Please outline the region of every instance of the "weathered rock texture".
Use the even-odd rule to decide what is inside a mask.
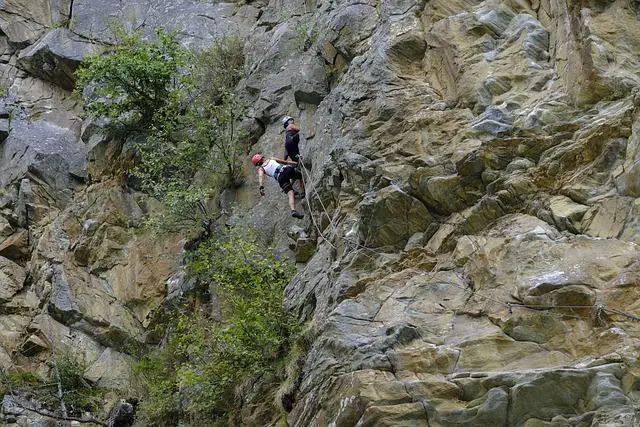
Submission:
[[[306,134],[301,157],[312,166],[308,186],[319,190],[310,200],[321,230],[308,221],[308,231],[320,237],[316,251],[284,296],[289,307],[316,326],[317,337],[307,357],[287,420],[292,425],[332,426],[469,425],[479,426],[638,425],[637,356],[640,343],[637,300],[640,272],[638,229],[638,65],[639,25],[635,8],[623,2],[406,1],[386,2],[316,2],[305,7],[287,1],[266,8],[248,45],[250,71],[245,90],[255,101],[255,117],[270,124],[259,143],[261,149],[279,151],[278,116],[288,114],[298,117]],[[280,23],[271,18],[281,9],[292,10],[292,19]],[[318,75],[310,83],[301,77]],[[317,88],[326,79],[328,89]]]
[[[134,232],[146,212],[146,198],[112,177],[112,167],[126,143],[106,140],[89,124],[82,124],[68,89],[78,60],[112,42],[108,27],[110,19],[151,32],[156,25],[180,29],[185,45],[204,46],[222,33],[236,32],[245,38],[247,76],[238,87],[251,109],[245,124],[257,151],[281,156],[283,137],[280,116],[295,115],[305,134],[301,145],[308,183],[305,221],[292,220],[276,182],[267,182],[267,198],[257,198],[255,180],[222,203],[233,221],[256,227],[283,252],[296,240],[300,272],[286,290],[285,303],[316,333],[283,416],[294,426],[640,426],[640,302],[640,22],[636,5],[630,2],[458,0],[276,1],[239,5],[193,1],[91,1],[57,2],[12,0],[0,4],[0,82],[9,90],[0,111],[0,256],[0,366],[43,366],[54,345],[78,349],[91,364],[86,380],[109,387],[126,388],[130,352],[145,343],[150,316],[169,294],[180,293],[180,236],[157,241]],[[272,404],[255,396],[248,407]],[[257,424],[253,414],[245,414],[245,424]]]
[[[144,24],[146,35],[151,37],[156,26],[179,30],[179,39],[188,47],[206,47],[222,34],[246,36],[260,13],[256,6],[190,1],[169,2],[145,0],[124,4],[120,1],[106,2],[43,0],[31,1],[13,0],[0,2],[0,369],[4,372],[17,369],[30,370],[45,378],[49,373],[52,354],[69,351],[88,365],[84,377],[88,383],[115,390],[129,390],[132,363],[139,350],[158,337],[149,338],[149,330],[155,314],[168,297],[181,294],[183,282],[182,248],[185,236],[147,236],[139,228],[155,203],[146,196],[127,187],[120,175],[122,158],[130,155],[130,141],[107,140],[97,124],[81,119],[81,106],[71,92],[75,84],[74,73],[84,56],[103,52],[113,42],[111,28],[118,20],[127,30]],[[50,425],[54,422],[23,410],[9,397],[2,403],[5,425]]]

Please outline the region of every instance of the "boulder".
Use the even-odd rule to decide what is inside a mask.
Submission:
[[[478,194],[468,192],[461,177],[457,175],[448,175],[432,176],[431,171],[427,168],[419,168],[411,175],[410,182],[412,192],[417,197],[424,202],[427,207],[437,213],[445,215],[461,211],[472,205],[477,200]]]
[[[68,129],[78,138],[82,121],[82,108],[76,96],[53,83],[37,77],[26,76],[16,81],[16,96],[20,101],[20,105],[25,109],[23,118],[17,115],[17,109],[13,110],[12,128],[25,119],[31,122],[45,121],[51,125]]]
[[[3,371],[7,371],[15,366],[15,364],[11,358],[11,357],[3,347],[0,347],[0,367]]]
[[[488,133],[494,136],[503,136],[510,133],[513,129],[513,122],[514,120],[512,115],[507,108],[495,106],[491,106],[484,112],[470,123],[471,128],[479,131]]]
[[[29,357],[37,355],[37,354],[50,349],[50,345],[42,338],[35,334],[31,334],[23,344],[20,351],[22,354]]]
[[[305,263],[312,257],[316,250],[316,240],[308,237],[301,237],[296,240],[295,251],[295,261],[301,263]]]
[[[573,202],[569,197],[563,196],[555,196],[550,199],[549,206],[550,211],[556,226],[560,230],[568,230],[576,233],[580,227],[580,221],[584,215],[589,209],[589,207],[584,205]]]
[[[2,256],[15,261],[23,261],[28,258],[29,254],[28,239],[28,232],[25,230],[21,230],[0,242],[0,256]]]
[[[5,314],[0,316],[0,347],[5,349],[9,354],[13,354],[20,346],[24,339],[23,335],[25,330],[29,325],[31,319],[31,315],[15,314]]]
[[[440,406],[438,401],[427,403],[427,411],[430,420],[434,420],[440,425],[466,425],[487,426],[506,425],[508,416],[509,396],[503,388],[491,388],[484,396],[470,402],[464,402],[449,404],[443,401]]]
[[[294,97],[297,103],[304,103],[317,105],[322,101],[329,91],[324,62],[320,56],[314,55],[313,56],[307,55],[296,65],[297,71],[292,77],[291,81]]]
[[[4,216],[0,216],[0,239],[6,238],[10,236],[14,233],[14,229],[13,228],[9,222]]]
[[[582,399],[591,382],[591,374],[587,371],[559,370],[535,375],[529,380],[516,385],[512,388],[509,424],[514,425],[529,418],[550,419],[557,415],[566,414],[574,414],[582,412],[578,406],[582,404]]]
[[[375,406],[369,406],[364,412],[361,418],[357,421],[356,425],[366,427],[430,427],[423,404],[418,402],[395,405]]]
[[[55,2],[59,4],[60,8],[52,7],[50,0],[35,0],[26,3],[19,0],[5,0],[0,5],[0,29],[8,38],[10,42],[18,44],[30,44],[36,41],[47,28],[52,26],[54,17],[59,18],[60,12],[66,12],[67,18],[69,14],[69,1]]]
[[[566,3],[560,4],[553,3],[553,11],[549,15],[546,22],[555,41],[554,56],[567,59],[557,65],[558,76],[577,105],[593,104],[602,99],[618,99],[630,93],[633,87],[638,85],[639,78],[633,70],[640,59],[637,51],[626,47],[639,42],[640,24],[632,17],[619,12],[618,5],[614,2],[602,8],[585,10]],[[627,40],[622,45],[617,41],[621,39]]]
[[[18,57],[18,64],[33,75],[38,76],[70,91],[74,89],[75,83],[75,71],[85,56],[101,53],[105,49],[105,45],[100,45],[80,37],[66,28],[56,28],[36,43],[21,51]]]
[[[622,197],[612,197],[601,201],[590,208],[584,214],[581,224],[581,228],[584,234],[595,237],[608,238],[618,238],[623,231],[630,215],[632,215],[633,199]]]
[[[104,348],[88,335],[81,331],[76,329],[72,329],[58,322],[46,313],[40,313],[34,317],[28,327],[30,332],[44,342],[54,343],[57,351],[69,351],[76,355],[87,363],[91,363],[96,360],[103,353]]]
[[[4,141],[8,136],[10,131],[9,120],[5,118],[0,118],[0,143]]]

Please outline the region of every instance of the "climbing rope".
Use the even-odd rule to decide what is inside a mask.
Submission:
[[[303,178],[306,184],[311,184],[312,189],[319,201],[332,226],[332,229],[335,234],[335,229],[333,226],[333,220],[328,214],[325,207],[320,198],[307,170],[299,157],[298,158],[298,162],[302,169],[303,173]],[[338,250],[334,244],[328,239],[324,235],[317,223],[312,211],[308,194],[305,197],[311,219],[314,226],[317,231],[319,237],[330,245],[337,252]],[[309,177],[309,179],[306,178]]]
[[[336,233],[338,229],[334,226],[333,221],[326,208],[314,184],[310,174],[308,170],[305,166],[302,160],[298,156],[298,162],[303,172],[303,178],[304,178],[306,183],[310,185],[317,199],[329,221],[333,232]],[[307,198],[307,203],[309,206],[309,201]],[[305,174],[307,178],[304,177]]]
[[[618,309],[607,307],[601,304],[583,305],[534,305],[510,301],[503,301],[484,294],[474,289],[470,289],[450,281],[439,282],[447,284],[461,289],[466,292],[470,292],[474,296],[500,304],[512,315],[514,309],[519,309],[540,311],[542,310],[547,311],[555,309],[590,309],[595,311],[597,319],[604,312],[621,316],[633,321],[640,321],[640,317],[623,311]],[[314,195],[318,200],[325,214],[329,220],[329,225],[334,237],[338,236],[337,227],[334,223],[334,219],[330,216],[311,178],[311,176],[301,159],[298,159],[306,184],[310,185]],[[355,241],[348,239],[342,239],[349,244],[382,257],[395,258],[396,256],[388,254],[361,244]],[[327,239],[319,227],[313,215],[308,196],[306,200],[310,215],[319,236],[337,251],[336,246]],[[583,320],[583,317],[566,314],[560,314],[564,318],[571,318]],[[441,263],[439,260],[429,274],[433,274]],[[471,255],[472,255],[480,248],[475,248]],[[412,269],[418,272],[424,272],[422,270]],[[552,315],[557,315],[554,313],[548,313]]]
[[[304,164],[301,159],[297,159],[303,172],[303,179],[305,179],[305,185],[309,185],[313,192],[311,195],[316,197],[324,213],[329,220],[329,225],[334,236],[338,235],[337,227],[334,223],[334,219],[330,216],[311,178],[311,174]],[[355,247],[363,249],[383,257],[394,258],[394,256],[363,245],[353,240],[347,239],[343,239],[349,244]],[[309,196],[306,200],[310,215],[311,216],[318,234],[335,249],[337,247],[330,243],[320,230],[313,216],[311,206],[309,200]]]

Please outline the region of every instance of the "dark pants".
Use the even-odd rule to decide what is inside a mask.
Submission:
[[[286,161],[288,157],[295,161],[298,161],[299,151],[299,147],[298,147],[300,139],[299,137],[299,133],[295,131],[287,131],[285,138],[285,149],[284,158]]]

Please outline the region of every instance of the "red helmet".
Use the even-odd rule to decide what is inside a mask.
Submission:
[[[256,164],[264,160],[266,158],[261,154],[257,153],[252,156],[251,161],[255,167],[256,166],[258,165]]]

